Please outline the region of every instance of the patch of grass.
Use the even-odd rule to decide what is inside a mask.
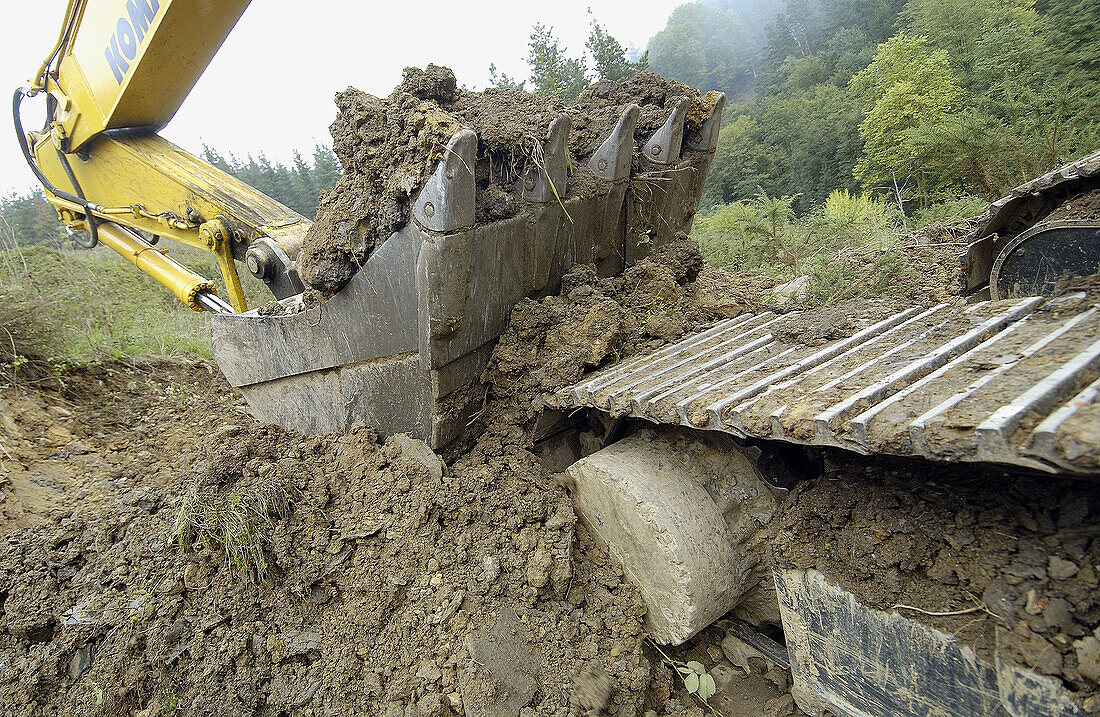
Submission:
[[[7,352],[0,347],[0,363],[7,367],[5,377],[10,379],[13,354],[32,357],[55,364],[80,365],[104,360],[153,355],[210,357],[209,314],[191,311],[159,284],[104,246],[91,250],[46,248],[36,246],[7,251],[0,269],[0,343],[8,343]],[[174,244],[171,255],[201,275],[217,279],[219,295],[226,296],[214,255]],[[251,307],[270,300],[264,285],[245,273],[242,278]]]
[[[807,277],[800,302],[808,306],[831,305],[850,298],[880,296],[889,292],[907,266],[900,248],[906,233],[905,219],[894,207],[873,198],[841,191],[834,191],[824,203],[799,218],[792,207],[798,197],[770,197],[762,193],[753,199],[720,206],[696,222],[693,234],[708,262],[733,272],[757,272],[779,277]]]
[[[208,497],[206,488],[196,487],[183,499],[174,524],[173,535],[181,550],[185,550],[197,541],[222,550],[231,571],[235,570],[250,576],[258,582],[263,582],[269,568],[264,552],[265,536],[273,525],[273,517],[281,517],[289,511],[291,499],[289,491],[284,487],[262,480],[248,485],[239,485],[233,490],[212,498]]]

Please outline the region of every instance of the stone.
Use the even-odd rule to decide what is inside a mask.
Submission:
[[[721,644],[722,650],[726,657],[732,665],[741,669],[746,673],[764,674],[768,669],[769,665],[766,656],[758,650],[732,634],[727,633]]]
[[[1073,643],[1078,665],[1077,669],[1080,674],[1093,682],[1100,683],[1100,640],[1090,635]]]
[[[70,677],[74,680],[78,679],[81,675],[89,669],[92,663],[92,650],[90,645],[86,645],[77,649],[70,660],[68,668]]]
[[[285,657],[290,657],[300,655],[305,655],[311,652],[320,652],[320,633],[316,632],[302,631],[289,631],[286,636],[287,640],[285,653]]]
[[[441,479],[445,471],[445,465],[438,455],[423,441],[413,438],[406,434],[402,433],[390,437],[389,442],[401,449],[405,456],[415,460],[425,467],[430,475],[437,480]]]
[[[640,589],[647,606],[646,631],[657,644],[681,644],[733,608],[750,586],[752,570],[763,559],[746,546],[749,537],[762,527],[753,516],[774,510],[776,501],[747,458],[736,451],[721,451],[677,432],[645,429],[581,459],[567,470],[575,511],[621,566],[625,575]],[[722,491],[726,509],[720,510],[716,492]]]
[[[222,439],[234,436],[240,433],[242,429],[237,425],[228,424],[220,427],[214,431],[213,436],[214,439]]]
[[[1051,555],[1049,560],[1047,572],[1051,578],[1059,580],[1067,579],[1076,575],[1079,569],[1076,563]]]
[[[1073,622],[1072,615],[1073,609],[1069,602],[1062,598],[1051,598],[1042,613],[1043,621],[1047,627],[1053,630],[1061,632],[1067,632],[1072,628]]]

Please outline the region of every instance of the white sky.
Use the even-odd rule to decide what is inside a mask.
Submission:
[[[327,129],[335,115],[334,93],[350,85],[383,97],[399,82],[402,68],[432,62],[452,67],[459,82],[477,90],[486,86],[490,61],[511,77],[527,78],[527,44],[532,26],[538,21],[551,27],[573,57],[582,53],[589,28],[588,6],[602,25],[625,46],[644,48],[649,38],[664,27],[673,8],[687,0],[558,0],[552,3],[492,0],[487,2],[378,2],[347,0],[254,0],[163,135],[196,154],[204,142],[224,153],[265,154],[272,160],[287,161],[295,147],[308,156],[316,142],[332,144]],[[55,40],[66,4],[64,0],[6,1],[0,15],[8,31],[0,49],[0,86],[6,98],[33,73]],[[36,183],[20,154],[8,119],[0,131],[0,194],[30,189]],[[42,107],[38,98],[24,103],[24,125],[29,128],[41,127]]]

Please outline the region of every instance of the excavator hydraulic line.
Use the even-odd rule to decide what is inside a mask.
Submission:
[[[110,248],[167,288],[186,305],[197,311],[209,310],[219,314],[233,310],[216,296],[214,283],[200,276],[154,247],[132,231],[112,222],[101,222],[98,229],[99,241]]]

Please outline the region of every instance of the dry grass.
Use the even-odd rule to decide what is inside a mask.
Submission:
[[[266,578],[269,566],[264,553],[264,546],[275,519],[289,513],[291,501],[290,492],[284,487],[272,482],[257,478],[213,498],[207,496],[209,486],[196,486],[183,499],[174,524],[173,537],[183,551],[198,541],[223,550],[230,571],[238,571],[261,583]]]

